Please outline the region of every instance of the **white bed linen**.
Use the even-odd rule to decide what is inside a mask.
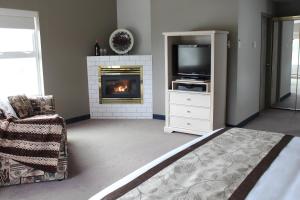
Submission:
[[[249,194],[246,200],[296,200],[300,199],[300,138],[297,137],[292,140],[281,152],[279,155],[273,162],[267,171],[263,175]]]

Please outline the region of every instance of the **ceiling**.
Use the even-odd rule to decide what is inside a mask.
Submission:
[[[271,0],[274,2],[286,3],[296,1],[298,0]]]

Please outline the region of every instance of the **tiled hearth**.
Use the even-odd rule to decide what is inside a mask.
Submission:
[[[90,113],[92,119],[152,119],[153,115],[152,84],[152,55],[133,55],[131,56],[96,56],[87,57],[88,84],[89,88],[89,95]],[[99,66],[110,67],[115,66],[120,67],[124,66],[128,67],[141,66],[142,72],[142,90],[143,92],[142,103],[132,103],[128,104],[126,103],[118,104],[114,103],[110,104],[101,102],[99,95]]]

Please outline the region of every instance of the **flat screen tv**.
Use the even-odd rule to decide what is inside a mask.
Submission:
[[[192,45],[180,45],[176,44],[178,45],[173,45],[173,62],[174,66],[173,73],[174,76],[178,76],[182,78],[203,79],[209,79],[211,74],[211,46],[209,45],[198,45],[200,44]]]

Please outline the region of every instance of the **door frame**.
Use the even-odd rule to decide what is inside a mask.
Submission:
[[[262,13],[261,16],[261,40],[260,71],[260,89],[259,106],[259,110],[260,112],[267,108],[271,107],[271,98],[272,76],[272,67],[273,37],[273,20],[272,15],[264,13]],[[265,19],[266,23],[263,23]],[[265,51],[262,50],[265,48]],[[266,32],[262,31],[266,30]],[[262,27],[265,26],[267,27]]]

